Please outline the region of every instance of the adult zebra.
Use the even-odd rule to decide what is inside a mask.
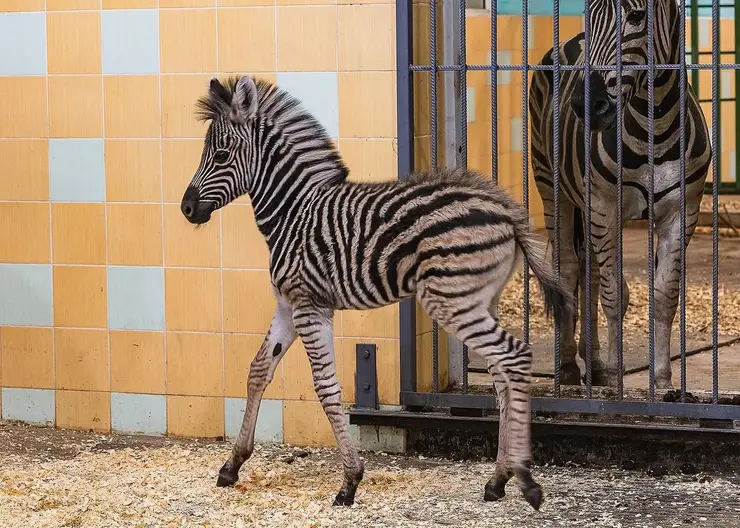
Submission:
[[[655,387],[672,387],[670,357],[671,328],[678,302],[680,271],[680,112],[681,78],[678,70],[658,70],[654,76],[654,159],[649,159],[648,78],[646,70],[630,69],[630,65],[648,65],[648,32],[646,16],[647,0],[590,0],[591,65],[617,65],[617,4],[621,10],[622,90],[619,94],[617,71],[591,71],[590,120],[592,133],[590,153],[591,227],[591,293],[592,371],[594,384],[615,386],[618,377],[617,330],[629,302],[629,291],[623,277],[617,277],[617,215],[617,137],[616,120],[617,98],[622,98],[623,219],[648,219],[649,164],[654,162],[654,224],[658,238],[655,266]],[[585,104],[583,71],[562,71],[560,86],[560,119],[559,208],[561,274],[569,289],[577,294],[580,281],[580,307],[583,312],[585,301],[585,255],[584,128]],[[546,225],[551,242],[554,238],[553,131],[553,72],[535,71],[528,98],[531,115],[531,155],[535,181],[544,205]],[[711,157],[706,121],[691,88],[685,83],[685,194],[686,198],[685,245],[689,243],[695,227]],[[654,0],[654,64],[678,64],[680,60],[680,12],[675,0]],[[575,360],[575,317],[570,324],[562,326],[562,383],[579,385],[580,373]],[[559,64],[584,65],[584,32],[563,43],[559,50]],[[606,368],[600,358],[597,319],[599,294],[608,323],[608,356]],[[582,316],[579,354],[584,358],[586,323]],[[618,286],[621,282],[624,294],[622,314],[618,307]],[[553,49],[545,55],[540,64],[553,65]]]
[[[311,363],[315,389],[336,436],[344,466],[344,482],[334,504],[351,505],[364,468],[349,435],[342,408],[333,350],[333,313],[335,309],[370,309],[416,295],[422,307],[441,324],[486,359],[501,400],[500,445],[495,474],[486,486],[484,498],[491,501],[503,497],[505,484],[513,473],[518,477],[525,499],[539,509],[543,492],[531,475],[529,388],[531,369],[531,349],[498,325],[493,303],[518,265],[520,254],[526,254],[544,293],[547,312],[568,317],[575,303],[544,261],[544,247],[530,231],[528,213],[505,192],[484,178],[464,170],[413,175],[407,181],[365,184],[347,182],[348,170],[322,126],[287,93],[268,83],[245,76],[222,84],[215,78],[211,81],[208,96],[198,100],[201,117],[210,122],[199,167],[183,196],[181,211],[192,224],[207,223],[212,213],[247,192],[251,198],[256,222],[269,247],[271,280],[277,304],[272,323],[249,371],[247,409],[232,455],[219,472],[218,486],[235,484],[240,467],[252,453],[256,420],[261,399],[281,359],[299,335]]]

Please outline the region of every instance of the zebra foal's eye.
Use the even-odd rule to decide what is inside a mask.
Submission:
[[[229,158],[229,154],[227,151],[223,150],[219,150],[214,154],[214,158],[215,162],[219,163],[223,163],[227,162]]]
[[[629,24],[636,25],[640,24],[644,19],[646,14],[644,10],[633,10],[627,14],[627,21]]]

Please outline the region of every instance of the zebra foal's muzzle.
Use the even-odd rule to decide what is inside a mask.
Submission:
[[[189,222],[196,225],[205,223],[209,221],[212,213],[215,208],[215,204],[208,202],[200,202],[200,193],[198,189],[192,186],[188,186],[184,194],[181,204],[181,212]]]
[[[594,71],[590,76],[590,103],[588,111],[590,116],[590,127],[592,131],[602,131],[610,128],[615,124],[616,110],[616,104],[609,98],[603,78],[599,73]],[[585,85],[583,84],[574,89],[571,99],[571,106],[578,119],[584,123],[586,113],[585,96]]]

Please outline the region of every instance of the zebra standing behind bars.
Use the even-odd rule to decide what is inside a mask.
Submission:
[[[333,313],[335,309],[367,309],[383,306],[415,295],[427,313],[486,359],[500,399],[500,442],[495,474],[486,485],[484,499],[493,500],[503,497],[505,483],[516,474],[525,498],[535,509],[540,507],[543,492],[531,475],[529,383],[531,370],[531,348],[498,325],[495,308],[499,294],[525,254],[540,282],[549,314],[569,317],[575,302],[554,276],[545,260],[544,246],[529,230],[529,214],[502,190],[476,174],[462,170],[414,175],[404,182],[347,183],[348,170],[324,129],[294,98],[270,83],[245,76],[224,83],[212,78],[208,94],[197,102],[201,118],[209,122],[200,164],[182,199],[181,211],[192,224],[204,224],[212,213],[245,193],[251,197],[255,220],[269,247],[270,274],[277,305],[268,333],[249,370],[247,410],[231,456],[220,470],[217,485],[226,486],[236,483],[239,469],[252,453],[256,420],[262,396],[278,364],[298,335],[303,343],[311,365],[315,389],[335,435],[344,465],[344,482],[333,504],[352,505],[364,467],[350,438],[341,402],[333,349]]]
[[[630,69],[630,65],[648,65],[648,42],[646,16],[647,0],[590,0],[591,65],[616,65],[616,3],[621,10],[621,51],[623,59],[622,92],[618,93],[617,71],[591,71],[590,121],[592,133],[590,153],[591,211],[591,296],[592,368],[594,384],[616,385],[618,373],[617,331],[630,299],[625,279],[617,276],[617,215],[617,132],[615,124],[618,97],[622,100],[623,219],[648,219],[649,165],[654,162],[654,223],[658,237],[655,261],[655,383],[658,388],[672,387],[670,357],[671,328],[678,303],[680,272],[681,233],[680,214],[680,71],[659,69],[654,76],[654,159],[648,159],[649,138],[647,70]],[[566,285],[577,297],[580,275],[581,311],[585,306],[584,191],[584,73],[563,70],[560,85],[560,242],[561,273]],[[554,238],[553,191],[553,72],[534,71],[529,96],[531,116],[531,154],[535,181],[544,205],[546,225],[551,242]],[[692,90],[686,82],[685,181],[686,204],[685,245],[689,243],[695,227],[712,153],[706,121]],[[654,64],[680,64],[680,15],[676,0],[654,0]],[[570,324],[562,326],[562,383],[579,385],[580,372],[575,360],[575,316]],[[584,65],[584,32],[563,43],[559,51],[560,64]],[[597,314],[599,294],[608,323],[608,361],[605,369],[599,354]],[[584,358],[586,323],[582,315],[579,354]],[[624,295],[622,314],[618,308],[618,287],[621,282]],[[553,65],[552,48],[540,63]]]

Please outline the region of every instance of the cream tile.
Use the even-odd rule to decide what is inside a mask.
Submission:
[[[110,431],[110,393],[104,392],[75,391],[57,390],[56,395],[56,426],[65,429],[75,429],[92,430],[105,433]]]
[[[109,138],[159,138],[161,129],[160,120],[159,87],[159,78],[155,75],[124,75],[120,76],[110,75],[104,77],[105,111],[105,135]]]
[[[49,207],[47,203],[18,203],[8,202],[0,204],[0,217],[4,219],[0,224],[0,261],[8,263],[50,263],[50,240]]]
[[[337,13],[335,7],[312,7],[280,7],[277,11],[277,39],[278,71],[334,71],[337,67]]]
[[[340,5],[338,9],[338,67],[340,71],[360,71],[377,70],[394,71],[396,46],[395,41],[395,9],[393,5]]]
[[[159,14],[160,26],[160,41],[161,73],[183,73],[216,72],[217,47],[216,40],[216,9],[178,9],[176,10],[161,10]]]
[[[221,286],[221,270],[187,269],[178,269],[166,268],[165,273],[165,309],[167,329],[171,330],[217,332],[221,330],[222,319]]]
[[[49,179],[48,140],[43,139],[21,139],[19,140],[6,140],[0,141],[0,157],[3,161],[3,167],[5,172],[10,175],[23,175],[23,177],[12,177],[0,178],[0,200],[40,200],[45,201],[49,199]]]
[[[172,396],[167,396],[167,435],[183,437],[206,437],[211,438],[224,436],[224,399],[220,397]]]
[[[117,392],[160,394],[165,393],[165,361],[164,332],[110,331],[110,360],[111,390]]]
[[[52,255],[54,264],[105,264],[106,255],[105,208],[104,204],[92,203],[52,203]]]
[[[180,210],[179,205],[168,204],[164,206],[164,258],[166,266],[205,267],[220,267],[220,225],[219,218],[220,212],[215,213],[207,224],[196,227],[188,222]]]
[[[55,352],[56,387],[59,389],[108,391],[110,386],[109,381],[109,369],[108,338],[106,330],[56,329],[54,334]]]
[[[162,252],[162,206],[158,204],[107,204],[107,228],[108,262],[114,265],[124,265],[157,266],[162,265],[163,259]]]
[[[101,137],[103,133],[103,99],[101,78],[96,76],[54,76],[48,78],[50,133],[51,137],[62,138],[94,138]]]
[[[276,64],[275,31],[275,10],[272,6],[264,8],[238,9],[219,9],[218,42],[219,70],[225,72],[275,72]]]
[[[47,14],[47,49],[48,73],[53,74],[93,74],[101,72],[101,29],[100,12],[86,11],[84,12],[51,12]]]
[[[391,72],[359,72],[357,73],[339,73],[339,137],[344,138],[363,137],[384,138],[391,138],[396,136],[396,111],[395,74]],[[362,105],[356,102],[363,101]]]
[[[10,387],[48,389],[54,388],[54,369],[52,328],[18,327],[5,327],[0,328],[0,358],[2,362],[1,370],[3,387]]]
[[[107,286],[106,269],[103,267],[53,266],[54,325],[58,327],[104,328],[107,324]]]
[[[224,296],[224,330],[228,332],[236,332],[264,334],[269,327],[276,304],[269,275],[267,271],[258,271],[224,270],[223,274]]]

